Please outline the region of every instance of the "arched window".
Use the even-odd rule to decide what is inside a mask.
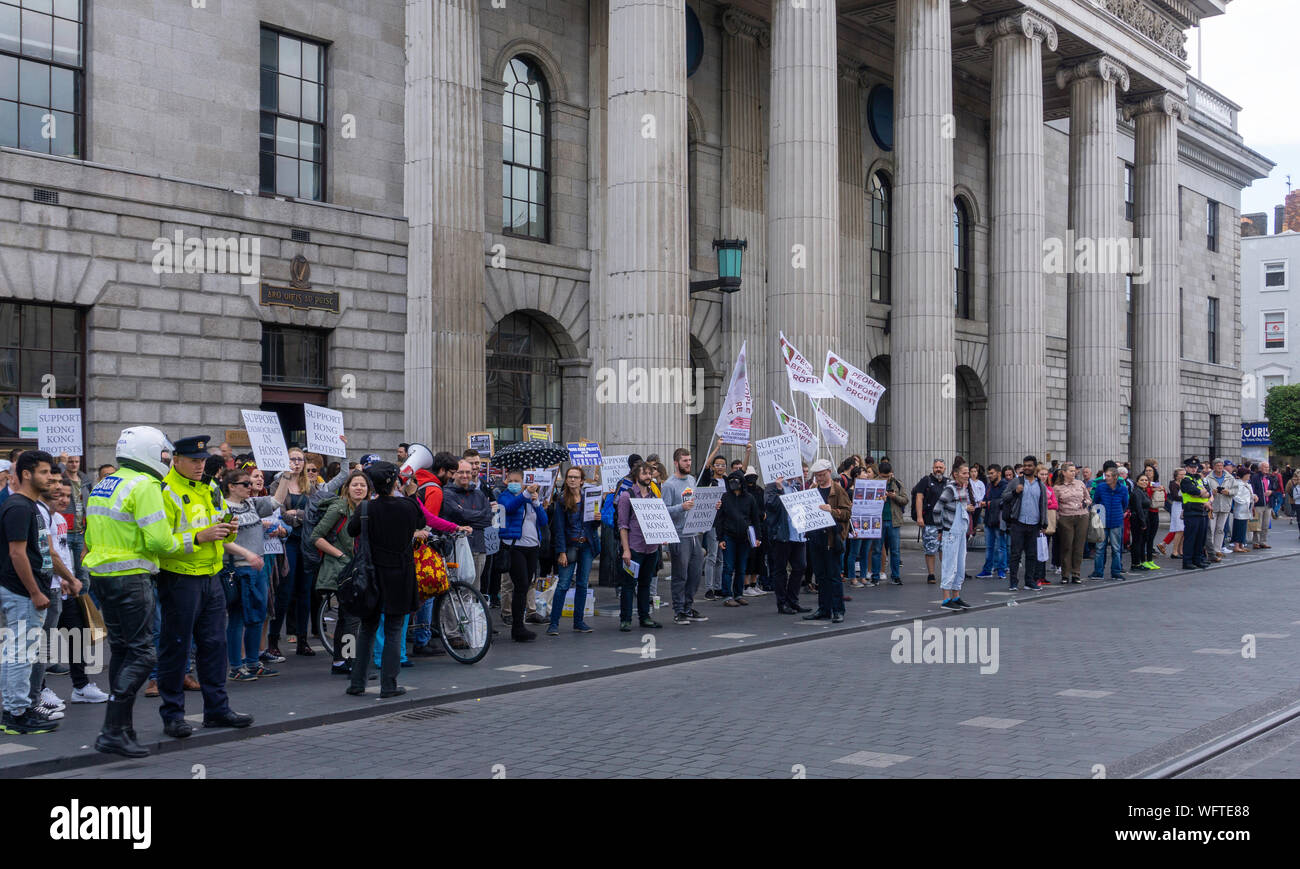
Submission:
[[[970,462],[976,461],[972,453],[972,402],[970,391],[964,378],[960,373],[956,376],[955,426],[957,454],[965,458]]]
[[[956,316],[964,318],[970,318],[970,228],[969,215],[966,204],[958,197],[953,204],[954,299]]]
[[[892,194],[888,179],[881,173],[874,173],[869,182],[871,197],[871,301],[889,304],[891,300],[892,201]]]
[[[498,446],[522,440],[522,425],[551,423],[557,440],[562,430],[561,372],[558,362],[560,355],[557,345],[539,321],[525,314],[513,313],[502,319],[488,336],[486,348],[486,413],[487,429],[492,432]]]
[[[547,216],[548,186],[548,92],[540,67],[527,58],[521,56],[511,59],[506,70],[503,100],[502,145],[503,149],[502,220],[504,233],[547,241],[549,230]]]
[[[892,392],[889,388],[891,384],[890,356],[879,356],[869,362],[868,375],[887,388],[877,405],[876,422],[868,425],[868,439],[867,450],[877,461],[888,455],[890,440],[890,410]]]

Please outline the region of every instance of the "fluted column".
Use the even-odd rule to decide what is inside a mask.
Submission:
[[[898,0],[895,47],[895,138],[896,170],[892,267],[894,292],[891,322],[892,431],[896,433],[891,451],[895,470],[904,480],[913,481],[928,473],[933,457],[951,458],[955,445],[955,376],[952,223],[953,171],[952,109],[952,66],[949,0]]]
[[[841,58],[838,64],[839,187],[841,321],[851,328],[841,328],[840,344],[834,349],[865,369],[870,359],[866,354],[867,332],[864,327],[866,301],[869,297],[869,257],[870,245],[865,176],[864,133],[864,93],[869,84],[867,68],[858,62]],[[837,420],[849,432],[851,452],[864,452],[868,447],[868,424],[860,414],[840,414]],[[799,409],[800,416],[809,413],[806,405]]]
[[[1134,279],[1135,345],[1133,352],[1133,456],[1134,463],[1155,457],[1163,467],[1175,467],[1180,456],[1179,410],[1181,403],[1179,351],[1178,241],[1179,237],[1177,121],[1187,119],[1187,105],[1174,95],[1163,92],[1126,107],[1126,114],[1136,125],[1135,164],[1136,234],[1142,245],[1143,257],[1135,265],[1143,271]]]
[[[607,358],[626,360],[628,368],[685,370],[689,365],[689,321],[687,243],[687,128],[685,37],[681,3],[673,0],[609,0],[608,185],[606,248]],[[605,453],[668,454],[687,443],[688,418],[683,405],[631,403],[605,407],[606,433]]]
[[[991,265],[990,269],[988,461],[1003,464],[1018,462],[1026,453],[1039,453],[1045,445],[1046,339],[1044,320],[1042,251],[1045,234],[1042,45],[1057,49],[1056,28],[1036,14],[1023,12],[977,27],[976,39],[980,46],[993,42],[993,76],[991,102]]]
[[[771,100],[769,164],[767,343],[766,391],[757,393],[756,414],[771,398],[789,394],[781,355],[775,351],[781,330],[819,369],[829,348],[838,345],[840,323],[838,144],[837,112],[836,9],[834,0],[806,0],[806,6],[796,8],[789,2],[775,1],[772,5]]]
[[[481,429],[485,422],[483,379],[485,367],[484,176],[480,46],[478,0],[409,0],[406,5],[407,60],[406,67],[404,201],[409,224],[407,331],[405,339],[406,383],[404,402],[406,439],[434,447],[463,443],[465,432]]]
[[[747,341],[747,363],[756,396],[753,429],[755,439],[775,434],[773,415],[758,394],[769,356],[775,358],[774,348],[765,342],[767,309],[766,286],[766,236],[764,142],[762,85],[763,63],[772,43],[768,24],[732,6],[724,6],[719,15],[722,33],[722,128],[721,231],[724,238],[744,238],[748,244],[742,262],[742,291],[722,295],[723,350],[719,361],[728,378],[741,344]],[[706,452],[711,448],[711,443],[697,446]]]
[[[611,364],[607,349],[607,307],[605,250],[607,173],[608,151],[607,140],[609,0],[588,0],[588,85],[587,94],[589,109],[587,135],[587,214],[588,248],[591,254],[588,290],[589,327],[588,336],[591,382],[595,382],[596,371]],[[597,401],[596,390],[588,387],[581,400],[586,403],[588,424],[582,437],[593,438],[603,445],[606,441],[606,408]]]
[[[1080,263],[1071,276],[1068,297],[1067,454],[1072,461],[1097,467],[1107,459],[1120,460],[1120,355],[1124,341],[1123,316],[1123,276],[1099,263],[1096,255],[1090,263]],[[1121,238],[1116,87],[1128,90],[1129,76],[1122,64],[1103,55],[1057,72],[1058,87],[1069,88],[1071,101],[1070,134],[1069,224],[1078,245],[1092,244],[1094,251],[1112,250]],[[1064,254],[1073,261],[1075,253],[1067,243]]]

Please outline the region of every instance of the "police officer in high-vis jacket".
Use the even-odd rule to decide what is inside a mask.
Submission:
[[[248,727],[253,717],[230,709],[225,685],[227,668],[227,604],[220,578],[226,539],[233,543],[237,524],[229,520],[229,510],[216,484],[203,476],[210,438],[202,435],[176,440],[171,468],[163,480],[163,508],[178,549],[161,559],[161,570],[158,576],[158,594],[162,610],[162,625],[159,639],[158,686],[162,701],[160,710],[167,736],[186,738],[194,732],[184,717],[184,677],[192,641],[196,648],[196,672],[204,699],[204,727]]]
[[[138,744],[133,726],[132,709],[135,699],[155,663],[155,639],[153,631],[155,596],[153,577],[159,570],[158,557],[178,550],[164,512],[161,482],[167,472],[172,445],[160,430],[150,427],[134,427],[123,430],[115,450],[119,468],[94,486],[86,503],[86,553],[82,563],[91,576],[91,586],[101,606],[112,656],[109,667],[110,692],[103,728],[94,746],[98,751],[140,758],[150,753]]]

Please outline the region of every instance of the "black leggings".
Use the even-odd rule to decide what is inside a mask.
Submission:
[[[527,595],[537,571],[539,550],[539,546],[525,547],[515,546],[506,547],[510,553],[509,569],[513,586],[511,605],[512,623],[512,633],[516,635],[525,631],[524,619],[527,602]]]

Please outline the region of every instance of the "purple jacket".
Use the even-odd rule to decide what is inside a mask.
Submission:
[[[642,490],[638,484],[620,494],[617,509],[617,529],[628,529],[628,538],[629,548],[636,553],[647,554],[655,552],[659,547],[655,544],[649,544],[645,542],[634,512],[631,506],[631,498],[634,492],[638,493],[637,497],[651,498],[656,497],[648,490]]]

